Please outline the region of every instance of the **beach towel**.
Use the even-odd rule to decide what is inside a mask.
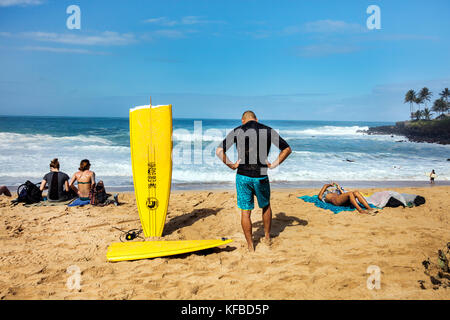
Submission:
[[[69,207],[80,206],[82,206],[90,204],[90,200],[81,200],[80,198],[76,198],[78,199],[75,199],[72,203],[68,204]]]
[[[315,204],[315,206],[323,209],[332,211],[335,215],[336,214],[343,211],[353,211],[357,209],[352,206],[348,207],[349,206],[336,206],[332,204],[328,203],[326,203],[320,200],[317,195],[313,196],[305,196],[299,197],[297,198],[301,199],[306,202]],[[371,205],[372,209],[377,207]]]

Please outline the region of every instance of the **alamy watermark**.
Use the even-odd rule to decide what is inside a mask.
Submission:
[[[81,10],[79,6],[77,5],[71,5],[67,7],[66,12],[66,13],[71,15],[66,19],[66,25],[69,30],[73,30],[75,29],[80,30],[81,28]]]
[[[381,29],[381,10],[379,6],[377,5],[371,5],[367,8],[366,13],[370,15],[366,21],[366,25],[369,30],[373,30],[377,29],[377,30]]]
[[[194,122],[193,131],[184,128],[180,128],[173,130],[173,143],[172,160],[174,164],[189,165],[200,165],[204,164],[213,166],[222,163],[216,154],[217,148],[222,148],[230,161],[235,162],[240,160],[240,164],[257,167],[264,171],[269,161],[270,164],[269,155],[269,151],[273,148],[275,151],[280,145],[280,136],[277,129],[251,129],[244,130],[239,128],[235,129],[224,129],[210,128],[203,131],[203,122],[199,120]],[[277,167],[270,171],[275,171],[280,167]]]
[[[69,290],[73,290],[80,291],[81,289],[81,272],[80,268],[76,265],[72,265],[67,268],[66,273],[70,274],[66,282],[66,286]]]
[[[376,289],[378,290],[381,289],[381,270],[378,266],[374,265],[371,265],[367,268],[366,273],[370,274],[366,281],[367,289],[371,290]]]

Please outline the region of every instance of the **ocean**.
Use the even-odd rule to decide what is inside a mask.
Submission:
[[[279,168],[268,173],[274,187],[319,187],[330,180],[344,182],[349,186],[421,185],[428,181],[427,173],[434,169],[438,175],[437,183],[450,184],[450,146],[426,143],[407,142],[405,137],[382,135],[368,135],[358,132],[372,126],[392,124],[387,122],[281,121],[262,120],[261,122],[274,128],[291,146],[293,153]],[[81,159],[89,159],[92,165],[91,170],[96,172],[97,180],[102,179],[107,187],[124,190],[132,190],[133,186],[130,156],[128,118],[25,117],[11,116],[0,116],[0,185],[17,186],[28,180],[38,183],[48,171],[50,160],[58,157],[62,170],[71,176],[77,169]],[[174,119],[173,150],[173,189],[203,189],[232,188],[236,173],[226,167],[214,154],[215,148],[223,139],[228,132],[240,124],[240,120],[200,119]],[[277,154],[276,148],[272,147],[269,159],[274,160]],[[230,159],[237,160],[234,152],[230,151]]]

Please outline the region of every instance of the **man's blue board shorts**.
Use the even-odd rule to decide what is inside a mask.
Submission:
[[[237,203],[239,209],[244,210],[254,210],[254,196],[256,196],[258,203],[259,208],[266,208],[270,203],[270,185],[268,177],[257,178],[249,177],[237,174],[236,177]]]

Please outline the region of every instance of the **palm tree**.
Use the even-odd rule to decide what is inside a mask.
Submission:
[[[431,98],[432,94],[427,87],[425,87],[421,89],[418,95],[419,104],[420,104],[424,103],[426,108],[427,106],[427,101],[431,101]],[[419,109],[420,111],[420,108]]]
[[[414,112],[414,116],[416,121],[417,121],[421,120],[422,116],[422,111],[420,110],[416,110],[418,111]]]
[[[408,91],[405,96],[404,103],[409,103],[410,105],[410,111],[411,121],[413,118],[413,103],[415,103],[417,99],[416,96],[416,92],[412,89]]]
[[[444,112],[447,112],[449,110],[450,106],[448,101],[449,95],[450,97],[450,92],[448,88],[445,88],[440,94],[441,98],[445,100],[446,104],[446,108],[445,108]]]
[[[450,96],[450,92],[448,88],[445,88],[440,94],[441,98],[443,98],[446,102],[448,105],[448,97]]]
[[[443,100],[445,99],[441,98],[436,100],[435,99],[432,110],[436,112],[438,112],[442,115],[443,113],[447,111],[448,107],[448,104]]]
[[[422,114],[426,121],[427,120],[431,120],[431,118],[432,112],[427,108],[425,108],[422,112]]]

